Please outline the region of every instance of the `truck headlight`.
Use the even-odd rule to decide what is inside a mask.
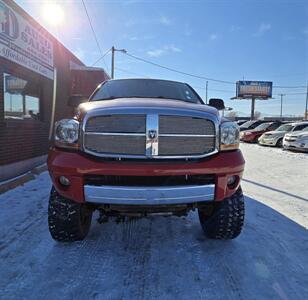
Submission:
[[[64,119],[57,122],[56,121],[55,128],[55,145],[61,147],[77,148],[78,146],[79,127],[79,123],[77,120],[71,119]]]
[[[239,147],[239,136],[240,130],[238,125],[233,122],[226,122],[221,124],[220,129],[220,150],[224,151],[238,149]]]

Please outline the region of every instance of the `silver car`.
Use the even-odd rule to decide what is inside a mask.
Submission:
[[[267,132],[262,135],[258,140],[259,144],[263,145],[272,146],[282,147],[283,145],[283,139],[286,134],[292,132],[292,133],[299,132],[304,129],[308,127],[308,121],[306,122],[300,122],[284,124],[277,128],[276,130]]]
[[[306,128],[300,131],[297,131],[292,133],[286,134],[283,140],[283,147],[284,149],[302,151],[308,151],[308,125]]]

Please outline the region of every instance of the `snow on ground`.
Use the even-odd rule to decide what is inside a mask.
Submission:
[[[0,299],[9,299],[284,299],[308,299],[308,293],[308,216],[308,154],[288,153],[276,148],[265,148],[254,145],[241,145],[247,163],[243,183],[243,188],[246,195],[246,218],[244,230],[235,241],[218,241],[206,239],[202,232],[195,212],[185,218],[169,217],[154,217],[117,224],[113,222],[100,225],[93,220],[91,231],[86,240],[71,244],[58,244],[50,238],[47,226],[47,201],[51,184],[46,172],[36,178],[37,179],[0,196]]]

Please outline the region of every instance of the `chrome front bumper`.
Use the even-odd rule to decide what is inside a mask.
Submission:
[[[214,201],[215,187],[214,183],[209,185],[193,186],[177,186],[155,187],[138,187],[116,186],[99,186],[85,185],[84,187],[85,201],[88,202],[100,204],[110,204],[133,205],[157,205],[180,204],[185,204],[199,202],[210,201]]]
[[[264,145],[276,145],[276,144],[278,140],[278,139],[271,138],[273,139],[262,138],[261,140],[261,138],[258,140],[259,144]]]

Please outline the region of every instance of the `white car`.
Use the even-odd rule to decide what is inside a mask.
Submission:
[[[308,151],[308,128],[307,126],[304,130],[300,131],[293,132],[286,134],[283,140],[283,147],[284,149],[293,150],[304,151]]]
[[[296,132],[300,131],[308,127],[308,121],[306,122],[299,122],[284,124],[279,127],[275,130],[266,132],[258,139],[258,143],[261,145],[268,146],[273,146],[282,147],[283,145],[283,138],[287,133]]]

